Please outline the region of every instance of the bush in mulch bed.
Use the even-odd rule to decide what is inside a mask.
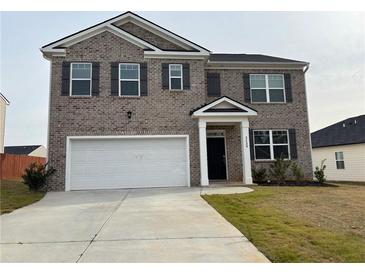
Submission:
[[[316,181],[289,181],[282,182],[269,180],[267,181],[257,182],[253,182],[261,186],[309,186],[328,187],[337,187],[337,185],[330,184],[326,183],[320,183]]]

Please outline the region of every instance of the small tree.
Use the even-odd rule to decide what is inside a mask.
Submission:
[[[304,175],[303,171],[301,167],[297,162],[293,162],[291,166],[291,170],[294,177],[297,182],[302,181],[304,177]]]
[[[271,163],[270,175],[271,173],[272,178],[276,180],[280,183],[284,183],[287,177],[287,172],[291,164],[292,163],[288,160],[284,160],[284,158],[282,154],[279,159],[278,157],[272,165]]]
[[[24,181],[23,183],[27,185],[28,186],[30,191],[38,191],[42,189],[43,189],[46,184],[48,177],[52,175],[55,171],[55,169],[51,167],[47,168],[47,164],[33,163],[31,163],[28,168],[25,169],[25,173],[22,177]]]
[[[326,177],[324,173],[325,168],[326,170],[326,165],[324,165],[324,163],[326,160],[327,159],[323,159],[321,162],[321,163],[320,167],[316,166],[315,169],[314,174],[316,178],[319,183],[324,183],[326,181]]]
[[[264,182],[267,178],[267,172],[266,168],[262,167],[256,168],[252,168],[252,174],[254,182]]]

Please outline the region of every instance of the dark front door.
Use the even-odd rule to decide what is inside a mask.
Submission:
[[[208,178],[211,180],[226,180],[226,166],[225,143],[224,138],[219,138],[215,137],[217,138],[207,138],[207,143],[208,165]]]

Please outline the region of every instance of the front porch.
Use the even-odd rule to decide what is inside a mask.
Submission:
[[[249,133],[249,117],[257,115],[256,111],[233,100],[227,97],[222,97],[196,110],[192,114],[193,118],[198,119],[199,133],[200,169],[200,180],[201,186],[208,186],[211,184],[223,184],[225,183],[238,185],[238,181],[242,184],[248,185],[253,183],[251,173],[251,163]]]

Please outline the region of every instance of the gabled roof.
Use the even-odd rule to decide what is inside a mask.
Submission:
[[[218,116],[216,115],[225,116],[250,116],[257,115],[257,111],[232,99],[226,96],[223,96],[209,103],[205,104],[190,111],[190,115],[194,117],[211,116]]]
[[[28,145],[26,146],[5,146],[4,149],[4,153],[9,154],[26,155],[30,154],[32,152],[38,148],[42,146],[40,145]]]
[[[143,18],[129,11],[80,31],[43,46],[41,50],[46,58],[53,54],[64,55],[67,47],[101,33],[107,31],[112,33],[128,41],[145,50],[145,55],[151,56],[156,55],[174,55],[209,56],[209,50],[178,35],[150,21]],[[127,22],[131,22],[150,31],[159,36],[185,49],[181,51],[174,51],[164,50],[118,27],[118,26]]]
[[[209,62],[214,63],[212,62],[220,63],[225,62],[254,63],[288,63],[305,64],[309,64],[306,62],[278,57],[276,57],[267,55],[255,54],[243,54],[223,53],[212,53],[209,58]]]
[[[0,92],[0,98],[5,101],[5,102],[8,106],[10,103],[8,99]]]
[[[322,129],[315,132],[311,133],[312,148],[326,147],[331,146],[343,145],[354,144],[365,143],[365,114],[360,116],[352,117],[334,124]]]

